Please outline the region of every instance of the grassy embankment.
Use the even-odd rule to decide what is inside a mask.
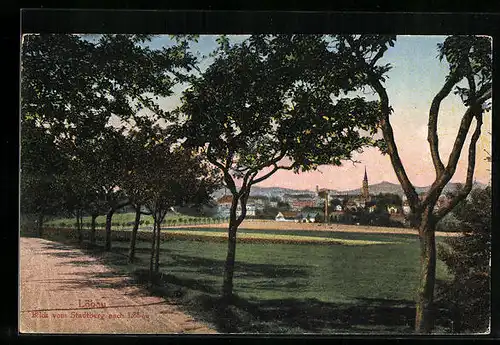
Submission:
[[[163,242],[161,246],[161,277],[153,292],[168,298],[173,298],[195,316],[211,323],[221,332],[322,333],[411,332],[414,318],[414,298],[418,280],[419,262],[419,244],[416,236],[403,234],[373,234],[317,231],[300,231],[242,230],[240,236],[262,234],[269,236],[284,235],[301,241],[306,237],[334,239],[349,245],[291,244],[281,243],[239,243],[237,247],[234,283],[235,305],[224,315],[217,309],[227,245],[224,241],[214,241],[207,238],[201,241],[171,240]],[[149,258],[150,242],[140,241],[137,247],[137,262],[128,265],[126,258],[128,243],[116,241],[112,244],[114,253],[104,261],[119,272],[132,274],[140,281],[145,281]],[[442,279],[448,278],[444,265],[439,261],[437,276]],[[224,228],[208,230],[204,227],[203,232],[212,232],[217,238],[224,234]],[[449,326],[438,319],[438,329]],[[192,230],[182,229],[182,233],[199,233]]]

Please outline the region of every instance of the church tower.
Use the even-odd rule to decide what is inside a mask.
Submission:
[[[369,200],[369,194],[368,179],[366,169],[366,165],[365,168],[365,172],[363,181],[362,186],[362,195],[366,202],[367,201]]]

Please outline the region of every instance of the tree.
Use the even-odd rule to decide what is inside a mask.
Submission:
[[[214,61],[184,93],[183,102],[179,110],[187,119],[180,130],[186,138],[185,147],[198,147],[206,154],[208,161],[222,172],[225,185],[232,195],[228,233],[228,248],[224,271],[222,294],[222,304],[227,305],[232,298],[237,229],[246,216],[246,207],[251,187],[271,176],[280,169],[292,170],[296,172],[314,169],[320,164],[340,165],[342,160],[351,158],[351,153],[371,143],[370,133],[378,120],[379,107],[377,102],[367,102],[359,98],[339,98],[332,100],[331,95],[339,96],[341,90],[350,91],[356,81],[348,81],[342,72],[344,63],[331,57],[326,48],[328,44],[321,35],[254,35],[249,39],[233,46],[223,35],[219,40],[220,47],[213,53]],[[337,71],[335,75],[329,75],[325,78],[325,68]],[[241,207],[241,214],[237,215],[238,203]],[[365,130],[367,135],[361,135],[359,130]],[[338,116],[338,114],[350,114],[350,116]]]
[[[59,181],[60,187],[63,191],[61,207],[76,218],[76,229],[79,243],[83,243],[82,224],[83,212],[86,201],[85,200],[86,194],[85,196],[86,189],[84,181],[85,181],[85,175],[78,163],[80,163],[75,159],[73,160],[69,160],[67,169],[61,177]]]
[[[390,105],[389,96],[383,84],[385,80],[385,73],[390,69],[390,65],[381,66],[377,64],[389,47],[394,45],[395,38],[377,35],[339,35],[336,48],[341,56],[349,60],[355,57],[351,74],[365,80],[366,85],[370,86],[379,97],[382,116],[380,122],[383,138],[379,143],[381,150],[389,155],[393,168],[408,200],[411,210],[411,226],[419,230],[421,264],[420,285],[418,290],[415,331],[428,334],[433,328],[432,315],[436,267],[436,255],[435,232],[436,223],[467,197],[472,187],[476,155],[476,145],[481,133],[483,115],[489,108],[488,102],[491,98],[492,76],[492,60],[491,41],[488,37],[470,36],[451,36],[438,46],[439,58],[448,61],[449,72],[441,88],[435,95],[431,103],[428,118],[428,141],[436,177],[430,188],[422,199],[420,199],[403,166],[394,138],[390,117],[393,110]],[[461,99],[466,109],[462,115],[460,126],[453,147],[446,164],[442,160],[439,150],[437,125],[441,103],[453,90]],[[454,175],[464,144],[474,121],[475,127],[468,144],[467,173],[464,188],[445,206],[435,211],[434,207],[444,188]]]
[[[165,97],[172,95],[172,87],[179,82],[188,79],[184,72],[188,72],[196,60],[187,50],[189,41],[192,37],[179,37],[177,43],[161,50],[150,49],[147,43],[152,37],[148,35],[100,35],[93,40],[83,35],[59,34],[24,35],[22,51],[21,96],[22,127],[28,124],[41,128],[47,139],[63,152],[67,159],[71,160],[81,156],[90,157],[94,151],[85,152],[87,148],[95,149],[97,144],[103,144],[111,142],[101,139],[109,134],[109,124],[112,117],[124,121],[130,120],[141,111],[146,109],[155,114],[164,114],[156,102],[159,96]],[[89,173],[99,169],[102,177],[105,167],[98,168],[101,163],[91,159],[87,165],[81,158],[79,164]],[[110,195],[114,195],[118,186],[110,186],[106,185],[104,199],[113,204],[110,208],[116,210],[116,202],[110,199]],[[108,210],[106,249],[111,249],[110,235],[111,216]],[[92,209],[94,221],[99,208],[97,199],[92,199],[91,204],[86,205]],[[89,185],[89,195],[99,196],[101,186],[97,186],[98,194],[93,185]],[[73,195],[72,189],[78,187],[73,183],[66,191]],[[35,190],[33,181],[23,184]],[[22,131],[23,136],[30,135],[34,131]],[[47,189],[47,182],[44,188],[40,182],[38,189],[43,188]],[[28,176],[23,173],[22,179]],[[77,209],[81,211],[81,204]]]
[[[338,206],[343,206],[343,200],[342,200],[338,198],[331,198],[330,201],[329,205],[331,209],[336,210],[334,209]]]
[[[402,201],[401,197],[397,194],[389,193],[380,193],[375,197],[376,211],[377,212],[388,212],[387,209],[388,206],[393,205],[401,206],[402,205]]]
[[[20,190],[21,212],[24,214],[32,214],[36,216],[37,232],[41,238],[43,235],[43,223],[46,216],[57,213],[61,208],[63,194],[58,181],[66,169],[67,163],[63,156],[54,143],[54,138],[46,133],[46,130],[42,127],[37,126],[33,119],[24,119],[21,131],[21,156],[20,165],[21,171]]]
[[[486,188],[472,190],[469,198],[461,202],[460,207],[456,207],[452,212],[459,221],[457,228],[462,231],[462,236],[445,238],[444,244],[438,244],[438,257],[444,261],[454,278],[449,282],[440,282],[437,286],[437,296],[444,302],[452,306],[453,312],[453,332],[485,332],[488,328],[491,314],[490,303],[490,272],[491,242],[491,186]]]
[[[100,167],[89,173],[102,191],[103,199],[106,212],[105,239],[105,250],[110,252],[112,244],[112,218],[116,211],[130,204],[130,201],[122,185],[125,172],[125,162],[128,156],[125,150],[125,139],[123,134],[110,129],[101,136],[102,139],[94,152],[94,159],[87,162],[94,166]]]
[[[128,137],[129,143],[127,147],[133,158],[129,163],[125,165],[126,169],[123,186],[127,194],[133,202],[137,204],[136,214],[140,214],[139,208],[143,205],[152,216],[154,221],[151,247],[150,268],[151,282],[153,273],[159,271],[160,255],[161,226],[168,211],[174,206],[182,206],[190,201],[196,204],[207,202],[209,196],[218,185],[217,178],[203,161],[202,156],[191,150],[182,148],[170,132],[169,127],[165,128],[152,124],[148,119],[142,119],[137,127],[132,130]],[[131,243],[131,253],[129,253],[129,260],[133,258],[135,247],[135,238]]]
[[[288,211],[291,209],[291,205],[287,202],[279,201],[277,203],[277,209],[281,210]]]

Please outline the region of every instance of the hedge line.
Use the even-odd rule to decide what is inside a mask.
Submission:
[[[314,244],[337,245],[362,245],[385,244],[394,244],[397,242],[390,242],[359,240],[341,239],[318,237],[290,235],[241,233],[236,240],[240,243],[264,243],[297,244]],[[173,239],[184,240],[223,242],[227,242],[227,234],[224,232],[183,231],[175,230],[163,230],[160,234],[161,240]],[[76,229],[72,228],[45,228],[44,233],[49,236],[63,236],[74,239],[78,239],[78,233]],[[112,240],[117,241],[130,241],[132,231],[120,230],[112,230]],[[146,241],[150,241],[152,237],[152,231],[137,231],[137,240]],[[100,240],[104,240],[105,236],[105,231],[101,229],[96,229],[96,239]],[[83,239],[88,239],[90,234],[90,230],[82,230]]]

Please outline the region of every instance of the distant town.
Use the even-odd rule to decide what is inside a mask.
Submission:
[[[248,201],[246,213],[247,218],[272,219],[276,221],[304,222],[357,224],[387,226],[407,226],[410,207],[400,185],[384,181],[373,185],[369,185],[368,172],[365,167],[364,176],[360,177],[360,189],[341,191],[322,188],[316,186],[316,191],[304,190],[298,190],[276,187],[254,187]],[[224,218],[229,217],[232,197],[228,189],[224,188],[213,194],[214,202],[206,211],[217,217]],[[437,210],[448,202],[447,193],[452,192],[458,187],[459,183],[448,183],[435,207]],[[429,187],[415,187],[422,198]],[[241,214],[241,206],[238,204],[237,215]],[[483,186],[480,182],[475,182],[476,186]]]

